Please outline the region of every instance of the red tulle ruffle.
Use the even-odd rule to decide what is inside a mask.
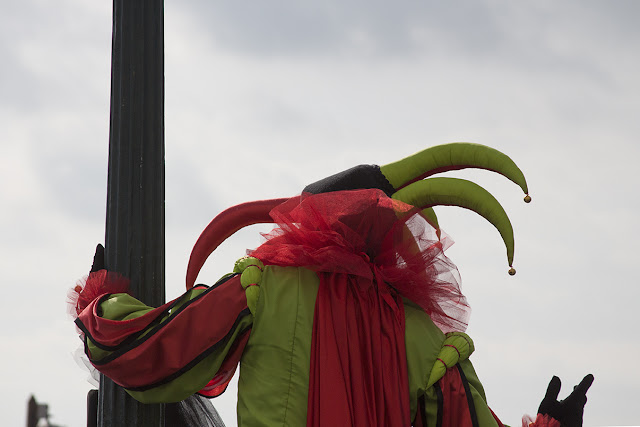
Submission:
[[[103,269],[96,272],[92,272],[86,277],[77,281],[75,287],[69,290],[67,299],[68,309],[71,316],[75,319],[94,299],[106,294],[125,293],[129,293],[129,279],[117,273],[108,271]]]
[[[528,415],[523,416],[522,423],[522,427],[561,427],[561,423],[555,419],[548,415],[538,414],[535,419]]]
[[[299,197],[290,199],[272,210],[270,214],[279,227],[265,235],[267,241],[249,254],[268,264],[283,266],[303,266],[318,272],[343,273],[373,279],[376,275],[400,294],[422,307],[444,332],[466,330],[470,309],[459,288],[457,267],[444,255],[444,249],[449,246],[447,238],[438,239],[434,230],[422,216],[419,209],[388,197],[381,190],[369,189],[326,193],[314,195],[306,193]]]

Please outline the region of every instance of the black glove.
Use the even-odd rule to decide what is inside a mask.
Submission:
[[[579,385],[575,386],[573,392],[565,399],[561,401],[557,400],[561,385],[560,379],[556,376],[551,379],[546,394],[539,407],[538,413],[548,415],[560,422],[563,427],[581,427],[583,424],[583,413],[584,407],[587,401],[586,393],[595,378],[590,374],[583,378]]]
[[[95,254],[93,259],[93,263],[90,272],[91,273],[104,269],[105,269],[105,262],[104,249],[103,245],[99,244],[98,244],[96,248]]]
[[[303,191],[308,193],[317,194],[345,190],[369,189],[374,188],[382,190],[390,197],[396,191],[393,187],[382,173],[379,166],[375,165],[359,165],[323,179],[305,187]]]

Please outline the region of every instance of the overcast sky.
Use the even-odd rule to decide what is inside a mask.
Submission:
[[[499,148],[517,162],[527,177],[533,203],[523,204],[521,191],[507,180],[484,171],[454,173],[488,188],[503,204],[515,226],[517,275],[510,278],[502,242],[494,227],[471,212],[453,208],[437,210],[442,228],[457,242],[447,253],[460,269],[463,289],[473,308],[469,331],[477,346],[472,358],[493,410],[508,424],[517,425],[523,413],[535,414],[552,374],[563,378],[563,397],[587,372],[596,375],[585,413],[585,426],[640,425],[636,404],[640,398],[637,265],[640,252],[638,219],[640,70],[640,1],[578,1],[337,1],[307,2],[288,0],[234,2],[183,0],[165,4],[167,299],[181,295],[189,252],[201,230],[222,209],[244,201],[295,195],[308,183],[360,163],[386,164],[432,145],[457,141],[475,142]],[[49,404],[53,422],[70,427],[85,425],[86,374],[76,366],[70,354],[80,343],[64,306],[67,289],[89,269],[95,244],[104,240],[110,87],[111,3],[82,1],[0,0],[0,265],[4,303],[0,312],[1,366],[0,406],[4,425],[24,425],[28,395]],[[201,273],[199,282],[212,283],[261,240],[255,227],[225,243]],[[214,401],[229,427],[235,425],[235,388]]]

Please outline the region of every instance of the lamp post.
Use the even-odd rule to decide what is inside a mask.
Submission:
[[[105,250],[106,267],[131,278],[131,291],[139,299],[152,307],[164,304],[165,260],[164,227],[164,54],[164,13],[162,0],[113,0],[112,73]],[[164,426],[163,404],[148,405],[137,402],[109,379],[101,376],[98,401],[98,427],[130,426],[141,427]]]

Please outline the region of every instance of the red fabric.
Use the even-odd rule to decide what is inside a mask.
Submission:
[[[208,257],[221,243],[240,229],[253,224],[264,223],[270,223],[271,219],[268,214],[272,208],[284,202],[287,199],[270,199],[244,203],[227,209],[215,217],[207,226],[203,231],[196,242],[192,250],[187,268],[186,281],[186,286],[187,290],[192,288],[200,270]]]
[[[390,293],[388,287],[378,279],[373,281],[359,277],[340,274],[322,273],[317,297],[313,328],[307,425],[333,427],[342,425],[359,426],[397,426],[408,425],[410,421],[409,390],[404,337],[404,312],[401,297]]]
[[[505,427],[504,425],[493,411],[490,407],[489,410],[490,410],[492,415],[498,426],[499,427]]]
[[[541,414],[537,414],[535,421],[531,423],[526,423],[523,419],[523,426],[530,427],[561,427],[561,423],[555,419],[545,414],[545,415]]]
[[[209,398],[217,397],[225,391],[235,372],[245,347],[250,335],[250,330],[244,333],[241,337],[237,338],[222,364],[215,375],[204,388],[199,391],[198,393]]]
[[[457,269],[444,254],[445,247],[451,242],[446,238],[438,240],[435,231],[420,214],[419,209],[388,197],[379,189],[344,191],[314,195],[306,194],[293,198],[273,209],[270,214],[279,227],[265,236],[267,241],[250,254],[268,264],[284,266],[304,266],[318,272],[344,273],[363,277],[372,280],[374,267],[381,280],[389,284],[403,296],[421,306],[444,332],[465,330],[470,309],[459,287]]]
[[[250,254],[268,265],[301,266],[319,272],[320,284],[315,309],[312,342],[307,425],[316,427],[341,425],[364,426],[410,425],[409,393],[404,337],[404,310],[402,295],[423,307],[436,323],[446,330],[465,330],[468,307],[455,279],[457,269],[443,256],[443,244],[416,208],[389,198],[381,190],[356,190],[313,195],[304,194],[299,198],[293,198],[272,210],[270,214],[279,227],[267,236],[267,241]]]
[[[106,364],[99,365],[99,370],[118,384],[126,388],[138,387],[156,383],[179,370],[217,342],[221,341],[233,327],[236,320],[240,313],[247,308],[245,294],[240,282],[240,277],[236,276],[194,301],[151,337]],[[100,317],[97,310],[99,299],[95,299],[80,315],[78,320],[89,333],[93,340],[102,345],[112,346],[119,344],[131,335],[144,329],[160,314],[168,309],[172,301],[137,318],[123,321],[111,320]],[[242,348],[236,347],[235,353],[241,354]]]
[[[80,313],[76,322],[81,324],[83,330],[87,330],[91,336],[92,340],[104,346],[110,347],[114,347],[120,344],[131,335],[141,331],[147,327],[158,316],[165,311],[172,301],[147,313],[140,317],[122,321],[106,319],[101,317],[99,307],[103,294],[96,298]]]
[[[94,300],[103,295],[110,293],[129,293],[129,279],[117,273],[108,271],[104,269],[89,274],[86,278],[78,281],[75,287],[70,290],[68,294],[69,313],[75,318]]]
[[[418,411],[416,412],[416,416],[412,424],[413,427],[427,427],[423,422],[423,416],[422,414],[424,410],[424,407],[419,403],[418,407]]]
[[[442,418],[442,427],[473,427],[473,423],[471,418],[469,406],[465,389],[462,379],[457,369],[448,369],[443,377],[439,382],[442,392],[443,397]]]

